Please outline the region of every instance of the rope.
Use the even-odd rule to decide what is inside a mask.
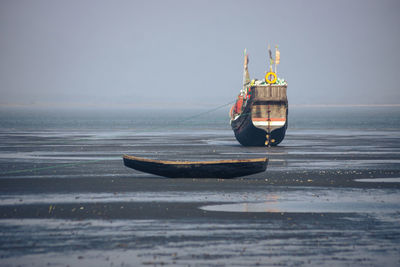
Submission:
[[[63,164],[59,164],[51,166],[46,167],[32,168],[28,169],[24,169],[9,171],[0,173],[0,175],[14,174],[17,173],[33,172],[37,171],[67,167],[95,163],[99,162],[108,161],[109,160],[93,160],[89,161],[80,161],[75,163]],[[182,119],[180,121],[176,121],[177,124],[205,115],[220,109],[229,105],[233,104],[236,100],[235,100],[208,110]],[[79,141],[88,140],[90,139],[77,139],[73,141]],[[67,141],[65,141],[61,143],[67,143]],[[158,127],[154,127],[152,128],[156,128]]]
[[[199,113],[188,117],[181,120],[181,122],[191,120],[191,119],[199,117],[203,115],[208,114],[224,107],[229,105],[233,104],[236,100],[230,102],[217,107],[204,112]]]
[[[92,160],[90,161],[81,161],[76,163],[62,164],[55,165],[46,167],[34,168],[29,169],[17,170],[5,172],[0,173],[0,175],[10,174],[27,172],[31,172],[43,170],[59,168],[63,167],[67,167],[81,165],[92,163],[102,162],[107,160]]]

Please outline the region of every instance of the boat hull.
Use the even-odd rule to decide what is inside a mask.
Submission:
[[[185,161],[169,161],[153,160],[136,157],[134,156],[124,155],[123,157],[124,165],[128,167],[136,170],[170,178],[232,178],[249,175],[266,171],[268,160],[267,158],[263,158],[240,160],[228,160],[195,162]]]
[[[252,93],[252,94],[243,106],[243,108],[239,113],[231,114],[231,126],[236,138],[241,145],[248,146],[275,146],[281,143],[285,136],[288,125],[288,103],[286,95],[286,86],[270,85],[265,86],[254,86],[250,88]]]
[[[267,139],[268,132],[265,130],[254,126],[250,116],[243,116],[243,118],[237,118],[241,121],[233,122],[232,121],[231,125],[235,135],[235,137],[240,144],[244,146],[266,146],[267,142],[271,146],[276,146],[282,142],[285,136],[287,127],[287,121],[284,126],[280,128],[272,130],[269,134],[269,138]],[[274,142],[270,142],[270,140],[274,140]]]

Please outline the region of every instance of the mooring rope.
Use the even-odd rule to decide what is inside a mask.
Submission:
[[[232,101],[227,103],[214,108],[207,111],[202,112],[188,117],[181,120],[181,122],[191,120],[191,119],[199,117],[203,115],[208,114],[215,111],[227,106],[233,104],[236,100]]]
[[[31,168],[29,169],[15,170],[1,173],[1,175],[8,174],[18,173],[27,172],[34,172],[42,170],[53,169],[57,168],[74,166],[92,163],[102,162],[107,160],[91,160],[89,161],[81,161],[73,163],[61,164],[54,165],[46,167]]]
[[[82,165],[101,162],[105,161],[109,161],[110,160],[106,160],[102,159],[103,160],[97,160],[79,161],[74,163],[60,164],[52,165],[47,167],[43,167],[24,169],[1,172],[0,175],[14,174],[17,173],[34,172],[43,170],[54,169],[73,166]],[[193,115],[187,117],[175,122],[177,124],[188,121],[190,120],[218,110],[229,105],[233,104],[235,101],[231,101],[229,102],[224,104],[200,113]],[[84,138],[82,139],[76,139],[73,141],[79,141],[88,140],[90,139]],[[157,126],[155,126],[150,128],[155,129],[159,127]],[[64,141],[61,143],[66,143],[69,141]]]

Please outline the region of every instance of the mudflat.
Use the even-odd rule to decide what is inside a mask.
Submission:
[[[116,266],[159,265],[187,266],[310,265],[379,265],[397,266],[400,262],[400,136],[397,130],[374,131],[370,130],[290,130],[281,146],[270,148],[240,146],[228,130],[203,130],[198,132],[182,131],[168,133],[152,132],[137,134],[127,131],[28,131],[1,131],[0,218],[0,263],[6,266],[55,265],[84,266]],[[170,179],[136,171],[123,166],[122,154],[130,154],[151,159],[172,160],[211,160],[255,158],[266,155],[269,159],[267,172],[234,179]],[[377,133],[381,138],[375,143]]]

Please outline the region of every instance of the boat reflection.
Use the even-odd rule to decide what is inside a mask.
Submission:
[[[201,207],[201,209],[209,211],[213,211],[236,212],[263,212],[276,213],[281,212],[279,205],[279,196],[274,194],[275,195],[267,195],[264,202],[246,202],[229,204],[211,205]]]
[[[340,196],[321,191],[317,193],[305,195],[288,195],[284,193],[281,195],[275,194],[271,194],[261,198],[254,199],[254,201],[250,201],[226,204],[208,205],[199,208],[207,211],[228,212],[240,212],[249,213],[253,212],[268,213],[345,213],[400,213],[400,205],[398,199],[398,195],[394,192],[390,190],[369,190],[370,195],[366,196],[361,190],[352,190],[353,197],[342,192]],[[382,201],[375,201],[379,199]],[[323,198],[318,196],[324,196]]]

